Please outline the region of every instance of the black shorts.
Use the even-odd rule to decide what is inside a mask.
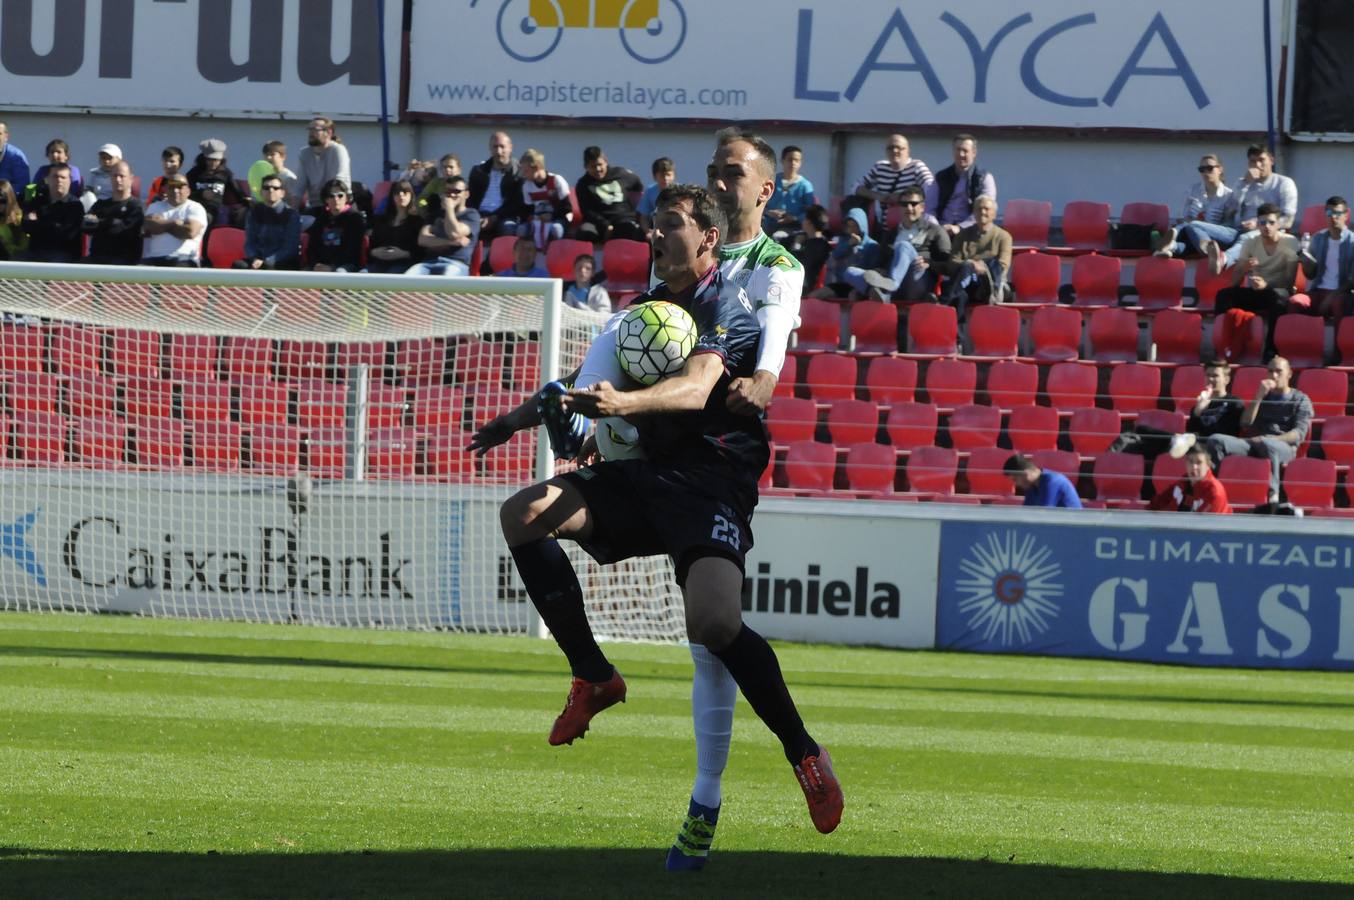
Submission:
[[[590,539],[577,542],[599,563],[605,565],[633,557],[666,554],[673,559],[679,585],[684,585],[691,562],[704,556],[720,556],[733,561],[743,573],[746,554],[754,542],[749,525],[750,510],[745,513],[735,499],[740,495],[737,487],[705,472],[699,474],[658,466],[639,458],[600,463],[560,475],[582,494],[594,524]]]

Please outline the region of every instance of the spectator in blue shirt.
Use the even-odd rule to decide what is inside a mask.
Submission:
[[[1024,494],[1024,506],[1059,507],[1081,509],[1082,505],[1072,482],[1062,474],[1041,469],[1030,458],[1015,453],[1005,463],[1003,471],[1012,481],[1018,491]]]
[[[763,229],[779,241],[802,231],[801,223],[808,207],[817,203],[814,186],[810,181],[799,174],[803,161],[803,152],[798,146],[788,145],[781,151],[781,173],[776,176],[774,193],[766,205],[763,217]]]
[[[537,260],[537,249],[534,241],[531,237],[526,236],[517,238],[513,246],[514,256],[514,265],[495,274],[502,277],[549,278],[549,272],[544,268],[540,266]]]
[[[0,120],[0,180],[8,181],[17,195],[22,196],[27,186],[31,182],[29,162],[24,152],[16,146],[9,143],[8,125]]]
[[[642,226],[647,234],[652,226],[652,217],[656,208],[656,200],[660,191],[676,182],[675,162],[667,157],[661,157],[653,161],[651,169],[654,180],[644,191],[636,208]]]

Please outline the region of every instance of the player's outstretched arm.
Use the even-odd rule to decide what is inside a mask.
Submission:
[[[699,410],[703,408],[724,370],[724,358],[716,353],[696,353],[689,357],[681,371],[648,387],[630,391],[619,391],[609,382],[603,381],[587,389],[571,391],[564,397],[565,409],[593,418]]]
[[[540,425],[542,420],[539,412],[540,392],[538,391],[512,410],[495,418],[477,429],[466,449],[481,457],[490,449],[506,442],[518,431]],[[564,379],[566,383],[575,383],[580,371],[576,369]]]

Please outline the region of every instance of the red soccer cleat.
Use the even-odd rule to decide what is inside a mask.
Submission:
[[[605,682],[593,683],[577,677],[573,679],[565,707],[554,723],[548,739],[551,745],[571,744],[575,739],[584,737],[593,716],[618,702],[624,702],[626,697],[626,685],[618,670],[613,670],[613,676]]]
[[[808,755],[798,764],[793,767],[807,801],[811,818],[818,831],[825,834],[830,833],[837,827],[841,819],[844,803],[842,790],[833,770],[831,760],[826,748],[819,744],[819,756]]]

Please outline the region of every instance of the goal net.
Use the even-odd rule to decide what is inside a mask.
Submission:
[[[563,306],[558,281],[0,264],[0,483],[0,609],[115,612],[276,622],[531,633],[538,624],[498,528],[498,506],[514,491],[555,471],[544,436],[525,432],[479,459],[464,451],[475,426],[518,404],[545,380],[576,367],[606,316]],[[685,634],[681,602],[665,557],[602,568],[569,544],[599,637],[671,641]]]

